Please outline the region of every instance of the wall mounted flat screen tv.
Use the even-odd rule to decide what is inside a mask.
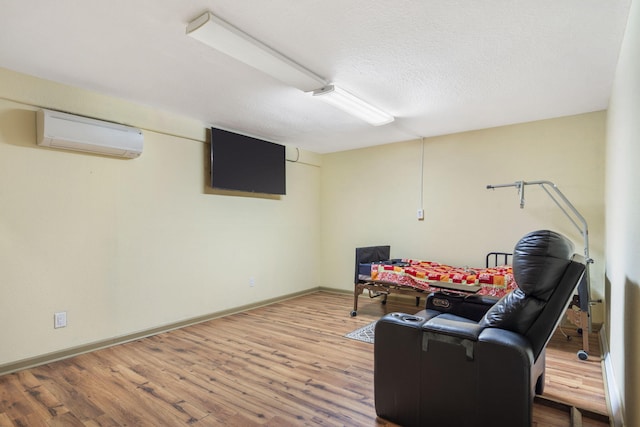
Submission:
[[[286,171],[285,146],[220,129],[211,128],[211,186],[216,189],[232,190],[236,191],[282,195],[286,194]]]

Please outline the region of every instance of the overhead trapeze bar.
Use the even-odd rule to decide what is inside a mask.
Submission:
[[[583,313],[582,320],[583,325],[586,316],[586,322],[588,326],[587,331],[591,332],[592,328],[591,326],[590,305],[592,301],[590,299],[590,281],[589,266],[593,261],[589,254],[589,248],[588,227],[585,219],[553,182],[545,180],[535,181],[527,181],[521,180],[510,184],[486,185],[486,189],[492,189],[510,187],[514,187],[518,190],[518,194],[520,199],[520,209],[524,208],[525,202],[524,190],[526,185],[539,185],[578,230],[583,238],[584,244],[584,255],[586,268],[584,286],[582,282],[578,288],[578,292],[580,299],[580,308]],[[583,345],[584,349],[578,353],[578,357],[583,360],[587,360],[588,344],[587,332],[583,331]],[[573,213],[573,217],[569,212]]]

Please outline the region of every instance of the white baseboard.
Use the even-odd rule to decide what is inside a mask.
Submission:
[[[615,378],[613,371],[613,367],[611,363],[611,359],[608,342],[604,333],[604,328],[601,328],[599,335],[602,354],[602,369],[604,377],[605,394],[607,401],[608,410],[611,415],[611,427],[624,427],[624,420],[623,416],[624,412],[624,407]]]

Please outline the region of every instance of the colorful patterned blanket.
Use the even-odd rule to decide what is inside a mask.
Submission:
[[[511,266],[501,266],[485,268],[454,267],[435,262],[407,259],[403,259],[401,265],[372,264],[371,280],[407,286],[431,292],[440,290],[435,282],[443,282],[482,287],[476,294],[501,297],[516,288]]]

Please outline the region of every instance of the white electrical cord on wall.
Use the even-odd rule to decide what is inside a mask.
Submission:
[[[419,206],[417,212],[417,216],[418,220],[424,220],[424,210],[423,206],[424,196],[424,148],[425,141],[424,143],[424,137],[421,137],[421,162],[420,169],[419,202]]]

